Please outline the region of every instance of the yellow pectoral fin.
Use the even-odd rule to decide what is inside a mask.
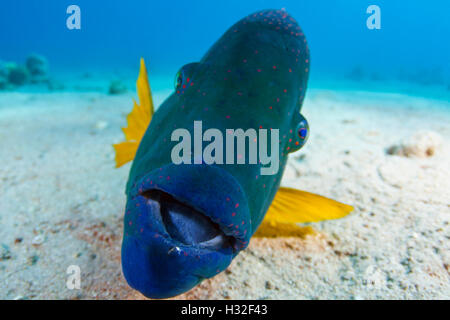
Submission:
[[[114,145],[116,156],[115,155],[116,163],[116,168],[121,166],[134,159],[138,146],[151,120],[154,110],[150,86],[144,60],[141,57],[139,76],[136,83],[140,106],[135,100],[132,111],[127,115],[127,127],[122,128],[125,136],[125,141]]]
[[[306,227],[300,227],[295,224],[299,223],[316,222],[324,220],[336,219],[341,218],[349,214],[353,209],[353,207],[319,195],[296,189],[281,187],[278,191],[261,225],[258,229],[255,235],[260,237],[293,236],[302,237],[312,232]]]
[[[291,237],[304,238],[308,235],[317,233],[311,226],[297,226],[293,224],[283,223],[275,223],[273,224],[264,220],[255,233],[253,237],[266,238],[287,237]]]

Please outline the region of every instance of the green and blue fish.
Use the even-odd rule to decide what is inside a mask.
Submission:
[[[247,247],[252,235],[273,237],[298,235],[302,231],[295,223],[339,218],[348,214],[353,207],[307,192],[279,186],[289,154],[300,149],[306,142],[309,130],[307,121],[300,113],[307,86],[310,63],[309,51],[305,36],[296,21],[284,10],[265,10],[250,15],[233,25],[212,47],[199,62],[184,65],[177,74],[174,91],[154,113],[151,92],[143,59],[137,85],[139,100],[127,118],[128,126],[123,129],[126,141],[115,145],[117,167],[134,159],[126,188],[127,200],[122,248],[122,266],[124,275],[130,286],[151,298],[167,298],[183,293],[197,285],[204,279],[213,277],[227,268],[235,256]],[[237,155],[236,163],[219,160],[209,164],[196,149],[209,150],[211,155],[218,156],[223,144],[217,135],[206,137],[209,128],[227,135],[237,129],[252,130],[261,134],[270,131],[271,139],[276,138],[275,147],[265,146],[275,162],[268,167],[267,161],[251,161],[251,152]],[[174,150],[182,151],[183,163],[173,163]],[[186,152],[185,146],[191,146],[190,137],[194,137],[194,152]],[[174,137],[174,131],[181,128],[186,135]]]

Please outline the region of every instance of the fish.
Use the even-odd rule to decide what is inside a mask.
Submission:
[[[127,201],[124,216],[124,228],[121,252],[122,271],[128,284],[148,298],[160,299],[173,297],[188,291],[204,280],[215,276],[225,270],[239,253],[247,248],[252,235],[262,237],[299,236],[306,233],[296,224],[342,218],[353,210],[352,206],[308,192],[279,186],[289,155],[300,149],[306,143],[309,133],[309,124],[301,112],[306,90],[310,65],[310,53],[304,33],[294,18],[284,10],[262,10],[247,16],[236,23],[220,37],[199,61],[184,65],[175,76],[174,90],[155,112],[145,62],[141,57],[139,77],[136,84],[139,102],[135,101],[132,111],[127,117],[127,127],[122,129],[126,140],[114,145],[116,168],[133,161],[125,190]],[[249,152],[235,163],[208,163],[195,151],[182,156],[188,161],[173,163],[173,150],[180,141],[174,138],[174,131],[180,128],[194,137],[200,120],[203,130],[215,129],[226,134],[230,128],[252,129],[260,133],[266,130],[272,136],[278,135],[275,147],[267,147],[272,154],[277,154],[278,168],[268,170],[267,160],[251,163]],[[201,147],[209,141],[204,137],[199,143]]]

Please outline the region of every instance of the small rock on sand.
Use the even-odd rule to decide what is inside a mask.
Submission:
[[[109,123],[108,125],[108,122],[104,121],[99,121],[95,124],[95,128],[99,130],[102,130],[108,127]]]
[[[408,157],[417,157],[424,158],[433,156],[441,148],[442,144],[442,137],[438,134],[434,132],[430,131],[419,131],[411,137],[398,145],[394,145],[388,148],[386,152],[390,155],[396,155]]]
[[[33,246],[40,246],[44,241],[44,236],[42,235],[37,235],[37,236],[33,238],[32,243]]]
[[[111,82],[109,88],[109,94],[111,95],[115,95],[125,93],[127,90],[126,86],[119,80],[115,80]]]
[[[18,86],[24,85],[28,80],[29,76],[29,74],[26,68],[15,64],[11,64],[7,67],[9,68],[8,79],[9,83]]]
[[[42,56],[34,54],[31,54],[27,59],[25,64],[28,71],[31,76],[32,83],[33,82],[39,82],[44,80],[47,79],[48,65],[48,63],[46,59]]]

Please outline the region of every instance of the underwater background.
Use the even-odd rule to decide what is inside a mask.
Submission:
[[[450,23],[448,18],[449,2],[445,0],[425,1],[380,0],[374,1],[358,0],[336,1],[325,0],[317,1],[296,0],[284,1],[257,0],[245,1],[148,1],[140,0],[128,1],[112,0],[107,2],[80,0],[75,3],[81,8],[81,30],[69,30],[66,26],[66,8],[74,2],[53,0],[20,0],[1,3],[0,14],[0,60],[24,63],[27,56],[32,53],[40,54],[49,61],[51,76],[64,82],[76,82],[77,78],[112,75],[123,79],[134,78],[141,55],[146,59],[155,88],[171,86],[177,70],[184,64],[199,60],[206,51],[230,26],[243,17],[260,9],[273,8],[277,9],[284,8],[298,21],[306,36],[311,52],[311,73],[310,86],[368,87],[374,90],[404,91],[427,94],[447,95],[450,89],[449,41]],[[368,29],[365,22],[370,15],[365,11],[373,3],[381,8],[381,29]]]
[[[156,109],[174,91],[175,75],[183,65],[199,60],[227,29],[246,16],[263,9],[285,9],[301,26],[310,47],[310,69],[308,87],[301,111],[310,125],[308,141],[302,149],[290,155],[280,185],[319,194],[353,206],[355,210],[343,219],[298,225],[301,235],[290,237],[252,237],[248,248],[239,254],[225,271],[177,298],[196,299],[450,299],[450,41],[450,1],[388,0],[230,0],[226,1],[80,0],[4,0],[0,5],[0,299],[145,299],[127,284],[122,273],[121,249],[126,198],[125,190],[131,163],[115,169],[114,144],[124,140],[122,129],[137,97],[136,88],[140,57],[145,59]],[[81,11],[81,30],[69,30],[66,25],[69,5],[78,5]],[[368,29],[366,22],[370,15],[366,11],[371,4],[381,9],[381,29]],[[79,290],[68,287],[68,269],[72,266],[80,267],[81,283]]]

